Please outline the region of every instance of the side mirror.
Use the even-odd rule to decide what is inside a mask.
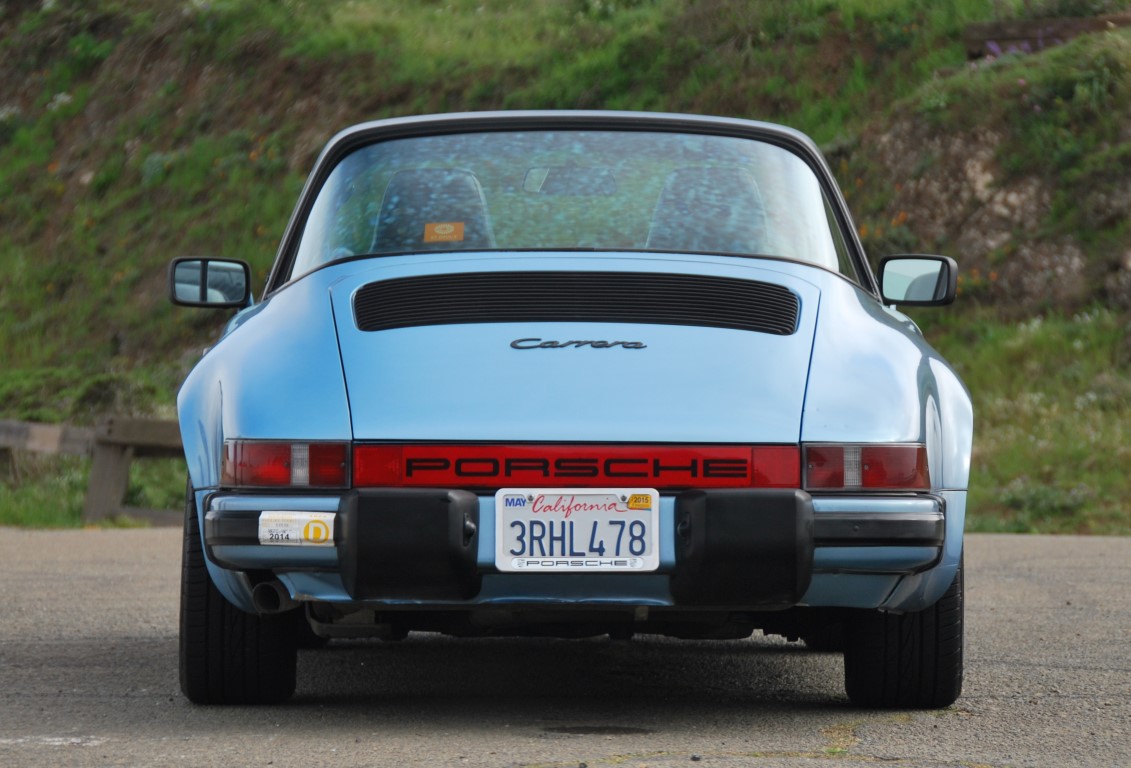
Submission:
[[[169,296],[174,304],[193,307],[222,308],[242,308],[250,305],[250,267],[244,261],[201,258],[177,258],[171,263],[169,273]]]
[[[957,263],[951,258],[943,256],[921,255],[896,255],[881,260],[879,274],[882,298],[885,303],[907,306],[943,306],[953,302],[957,292]]]

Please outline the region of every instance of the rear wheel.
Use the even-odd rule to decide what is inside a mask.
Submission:
[[[180,680],[182,693],[196,704],[264,704],[280,702],[290,697],[295,689],[297,664],[295,621],[291,615],[259,616],[237,609],[215,587],[207,571],[193,495],[190,486],[185,510],[180,614]]]
[[[847,620],[845,628],[845,689],[852,702],[860,706],[879,708],[939,708],[951,705],[961,693],[963,674],[963,571],[961,563],[953,583],[936,604],[922,611],[898,615],[873,611],[857,613]]]

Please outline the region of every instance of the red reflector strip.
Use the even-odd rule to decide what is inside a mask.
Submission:
[[[355,445],[354,450],[354,486],[362,487],[409,486],[472,488],[496,488],[508,486],[599,487],[632,485],[659,488],[800,487],[800,455],[798,446],[647,446],[603,445]]]
[[[805,488],[816,490],[849,490],[858,489],[881,490],[929,490],[931,486],[925,445],[919,444],[877,445],[815,445],[805,445]]]
[[[320,443],[230,440],[225,442],[220,485],[225,487],[314,488],[339,488],[348,487],[349,443]]]
[[[752,446],[754,482],[750,486],[764,488],[799,488],[801,483],[800,451],[797,445],[786,445]]]

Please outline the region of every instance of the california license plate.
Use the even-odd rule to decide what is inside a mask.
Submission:
[[[496,568],[506,572],[551,571],[587,572],[644,572],[657,570],[659,563],[659,493],[654,489],[583,489],[507,488],[497,491],[495,499],[496,541]]]

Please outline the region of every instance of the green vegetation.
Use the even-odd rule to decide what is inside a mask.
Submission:
[[[1113,0],[791,0],[354,0],[350,2],[227,0],[46,0],[0,4],[0,329],[0,418],[91,424],[109,413],[172,415],[176,386],[225,315],[175,310],[164,298],[166,265],[172,256],[198,254],[246,258],[263,279],[306,172],[324,141],[348,123],[400,114],[506,108],[607,108],[700,112],[781,121],[806,131],[827,148],[874,258],[895,250],[933,249],[956,256],[964,268],[961,299],[953,308],[916,315],[932,342],[960,368],[976,400],[977,430],[970,524],[974,529],[1129,533],[1126,426],[1131,420],[1131,305],[1116,301],[1131,249],[1130,206],[1131,32],[1094,34],[1042,53],[968,65],[961,35],[973,21],[1124,12],[1130,3]],[[987,249],[964,253],[963,226],[931,226],[940,213],[935,200],[909,197],[874,138],[900,119],[908,125],[915,157],[905,176],[949,178],[960,172],[915,142],[982,132],[992,133],[995,185],[1033,178],[1051,198],[1036,217]],[[0,454],[0,524],[78,525],[87,468],[83,461]],[[1067,297],[1018,295],[1007,275],[1016,255],[1035,244],[1055,254],[1069,243],[1084,259],[1083,286]],[[131,482],[131,504],[177,507],[183,481],[175,462],[141,463]]]
[[[1010,56],[988,67],[967,69],[912,99],[912,106],[945,133],[959,133],[990,125],[1002,132],[1003,139],[998,158],[1006,173],[1013,176],[1034,175],[1056,183],[1056,218],[1049,223],[1050,228],[1086,237],[1097,222],[1088,219],[1090,206],[1079,204],[1081,196],[1101,194],[1124,179],[1131,168],[1131,146],[1124,140],[1125,120],[1131,89],[1131,36],[1123,32],[1086,36],[1043,53],[1038,67],[1032,57]]]
[[[1015,326],[1004,324],[991,312],[956,308],[923,322],[924,332],[958,369],[975,401],[976,431],[968,528],[985,531],[1075,533],[1086,532],[1131,532],[1126,500],[1131,444],[1131,321],[1108,310],[1094,309],[1071,316],[1056,314],[1036,316]]]
[[[0,458],[0,524],[36,527],[73,527],[80,524],[83,500],[87,485],[89,461],[72,457],[44,459],[30,454],[8,454]]]

